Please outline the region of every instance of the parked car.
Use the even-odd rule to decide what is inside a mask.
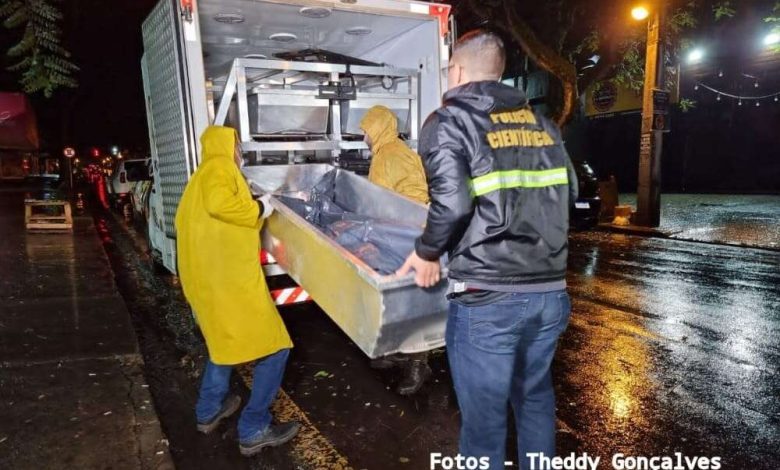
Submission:
[[[146,179],[135,183],[130,195],[130,201],[132,205],[132,216],[133,220],[138,221],[147,222],[148,212],[149,207],[148,200],[150,194],[152,183],[152,177],[151,175]],[[150,163],[148,160],[147,165]]]
[[[578,197],[570,211],[570,225],[575,228],[580,229],[587,229],[595,227],[598,224],[601,207],[601,199],[599,193],[599,183],[596,174],[587,162],[583,160],[571,160],[578,180]]]
[[[148,165],[148,159],[120,160],[107,185],[109,197],[116,208],[121,209],[128,203],[132,203],[131,196],[134,187],[136,183],[150,180]]]

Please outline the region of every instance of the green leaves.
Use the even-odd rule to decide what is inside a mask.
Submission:
[[[627,41],[621,46],[622,60],[615,66],[615,74],[612,80],[616,85],[620,85],[636,91],[641,90],[644,84],[644,44],[641,40],[632,39]]]
[[[594,54],[598,52],[600,46],[601,40],[598,30],[593,30],[587,34],[577,46],[568,54],[570,62],[574,62],[575,61],[574,57],[584,52]]]
[[[680,98],[678,105],[682,112],[686,113],[693,109],[697,106],[697,102],[694,100],[686,98],[682,98],[681,100]]]
[[[780,35],[780,1],[776,2],[772,11],[772,15],[769,16],[763,19],[767,23],[771,23],[774,25],[771,30],[771,33]],[[769,46],[774,53],[780,53],[780,44],[775,44]]]
[[[770,23],[776,23],[780,22],[780,1],[779,1],[775,3],[775,4],[772,11],[773,14],[765,18],[764,19],[765,22]]]
[[[698,22],[692,10],[680,9],[675,11],[670,20],[670,26],[675,34],[679,34],[688,29],[692,29],[696,27]]]
[[[30,94],[42,91],[46,97],[51,97],[54,91],[63,87],[75,87],[79,85],[73,75],[79,68],[69,60],[70,53],[60,45],[61,31],[58,25],[63,16],[59,8],[51,2],[60,0],[6,0],[0,7],[0,18],[4,18],[3,26],[8,29],[24,28],[20,40],[7,51],[7,56],[21,59],[7,69],[20,75],[19,82],[26,93]]]
[[[35,47],[36,41],[33,30],[29,28],[25,30],[25,31],[20,42],[13,46],[6,52],[9,57],[19,57],[24,55],[32,51]]]
[[[731,1],[723,1],[718,3],[713,6],[713,12],[716,21],[720,21],[722,19],[735,17],[736,11],[733,7]]]
[[[26,22],[27,21],[26,10],[21,8],[23,4],[21,0],[11,0],[0,5],[0,18],[6,18],[3,24],[6,28],[14,28]]]

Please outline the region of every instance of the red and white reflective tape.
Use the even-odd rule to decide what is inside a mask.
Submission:
[[[311,301],[309,294],[300,287],[295,287],[293,288],[288,288],[271,291],[271,295],[274,300],[276,305],[287,305]]]
[[[288,305],[306,302],[310,302],[311,298],[307,292],[300,287],[294,287],[282,289],[272,290],[270,293],[276,305]],[[267,266],[263,269],[267,271],[269,269],[275,267],[276,261],[273,256],[264,250],[261,250],[259,254],[259,260],[262,266]],[[282,269],[281,272],[276,274],[284,274]]]
[[[260,250],[259,257],[261,265],[276,264],[276,260],[275,259],[271,254],[264,250]]]

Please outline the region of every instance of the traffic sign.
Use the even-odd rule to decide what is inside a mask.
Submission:
[[[75,155],[75,151],[74,149],[70,147],[66,147],[63,151],[63,155],[67,158],[73,158]]]

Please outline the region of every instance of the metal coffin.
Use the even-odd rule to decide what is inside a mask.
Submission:
[[[416,286],[412,275],[399,278],[382,276],[275,198],[272,202],[276,210],[263,227],[263,245],[296,282],[300,284],[341,329],[371,358],[398,352],[413,353],[443,346],[447,309],[445,280],[432,289],[422,289]],[[335,202],[347,210],[367,216],[423,226],[427,212],[425,207],[370,183],[366,179],[344,170],[337,170]],[[259,166],[244,168],[243,172],[252,182],[253,191],[298,197],[307,194],[325,173],[336,168],[329,165],[319,165]]]

